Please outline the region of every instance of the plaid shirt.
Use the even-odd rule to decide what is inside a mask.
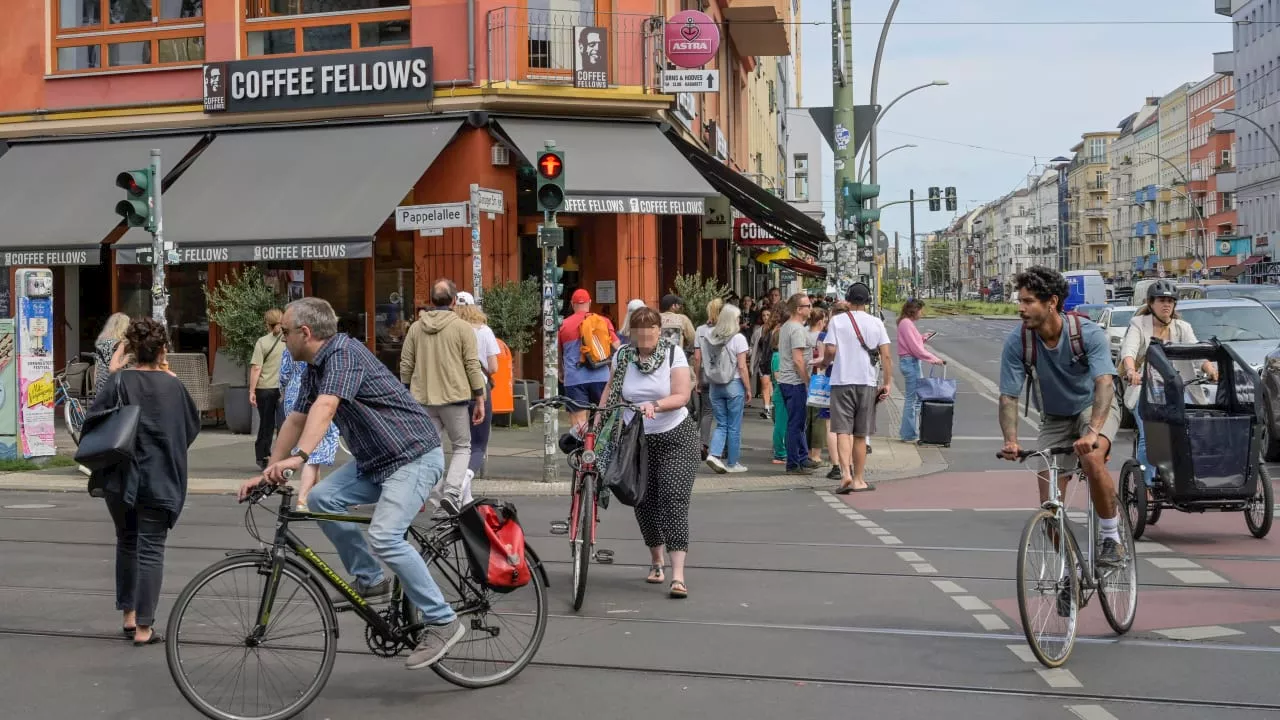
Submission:
[[[441,446],[441,441],[426,411],[380,361],[361,343],[344,334],[337,334],[325,343],[310,362],[303,376],[300,391],[293,411],[307,414],[319,395],[332,395],[340,399],[334,421],[354,456],[359,474],[376,483],[380,483],[402,466]]]

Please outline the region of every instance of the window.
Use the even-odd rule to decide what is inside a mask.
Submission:
[[[809,202],[808,180],[807,173],[797,173],[794,178],[793,189],[795,202]]]
[[[796,171],[806,173],[809,166],[808,157],[808,153],[798,153],[793,156],[794,167]]]
[[[63,73],[175,65],[200,64],[204,59],[204,0],[57,0],[54,4],[56,34],[53,43],[54,73]]]
[[[249,57],[303,53],[331,52],[383,47],[406,46],[410,45],[409,0],[245,0],[246,33],[244,54]]]

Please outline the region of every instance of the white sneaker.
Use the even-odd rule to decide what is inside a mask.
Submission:
[[[725,474],[728,470],[721,460],[717,457],[713,455],[707,455],[706,464],[718,474]]]
[[[745,466],[740,463],[727,467],[727,473],[744,473],[749,471],[749,468]]]
[[[473,479],[475,475],[474,471],[467,469],[462,485],[461,500],[463,505],[470,504],[473,500],[471,489]]]

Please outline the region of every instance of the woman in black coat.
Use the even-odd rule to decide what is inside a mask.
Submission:
[[[165,542],[184,505],[187,487],[187,451],[201,427],[195,404],[180,380],[166,369],[167,332],[163,325],[150,317],[131,321],[124,337],[129,352],[134,356],[137,366],[111,374],[106,384],[99,388],[91,412],[113,408],[116,404],[141,406],[133,461],[92,474],[91,489],[104,496],[116,530],[116,608],[123,612],[123,631],[138,646],[160,643],[163,639],[153,628],[162,583]]]

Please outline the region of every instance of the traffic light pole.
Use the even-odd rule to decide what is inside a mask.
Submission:
[[[482,304],[483,300],[482,275],[482,253],[480,232],[479,185],[472,183],[470,187],[470,224],[473,282],[473,294],[477,304]]]
[[[909,268],[910,274],[909,291],[913,297],[918,293],[917,286],[916,234],[915,223],[915,202],[914,189],[910,189],[909,194],[910,220],[910,261]]]
[[[557,247],[546,239],[547,233],[540,233],[542,249],[542,295],[544,374],[544,399],[558,395],[558,363],[559,359],[558,316],[556,312],[555,271],[557,264]],[[558,444],[558,410],[548,405],[544,410],[544,437],[543,482],[555,482],[557,473],[555,460]],[[558,228],[555,212],[544,211],[544,229]]]
[[[152,317],[164,327],[168,327],[166,314],[169,297],[166,284],[165,264],[167,259],[164,247],[163,235],[161,150],[152,148],[150,152],[151,188],[150,197],[154,219],[153,248]]]
[[[842,296],[853,279],[859,264],[857,254],[856,227],[851,221],[853,208],[846,208],[846,185],[856,181],[853,75],[851,22],[852,18],[851,0],[832,0],[833,113],[835,126],[834,179],[835,203],[838,237],[834,279],[832,283]]]

